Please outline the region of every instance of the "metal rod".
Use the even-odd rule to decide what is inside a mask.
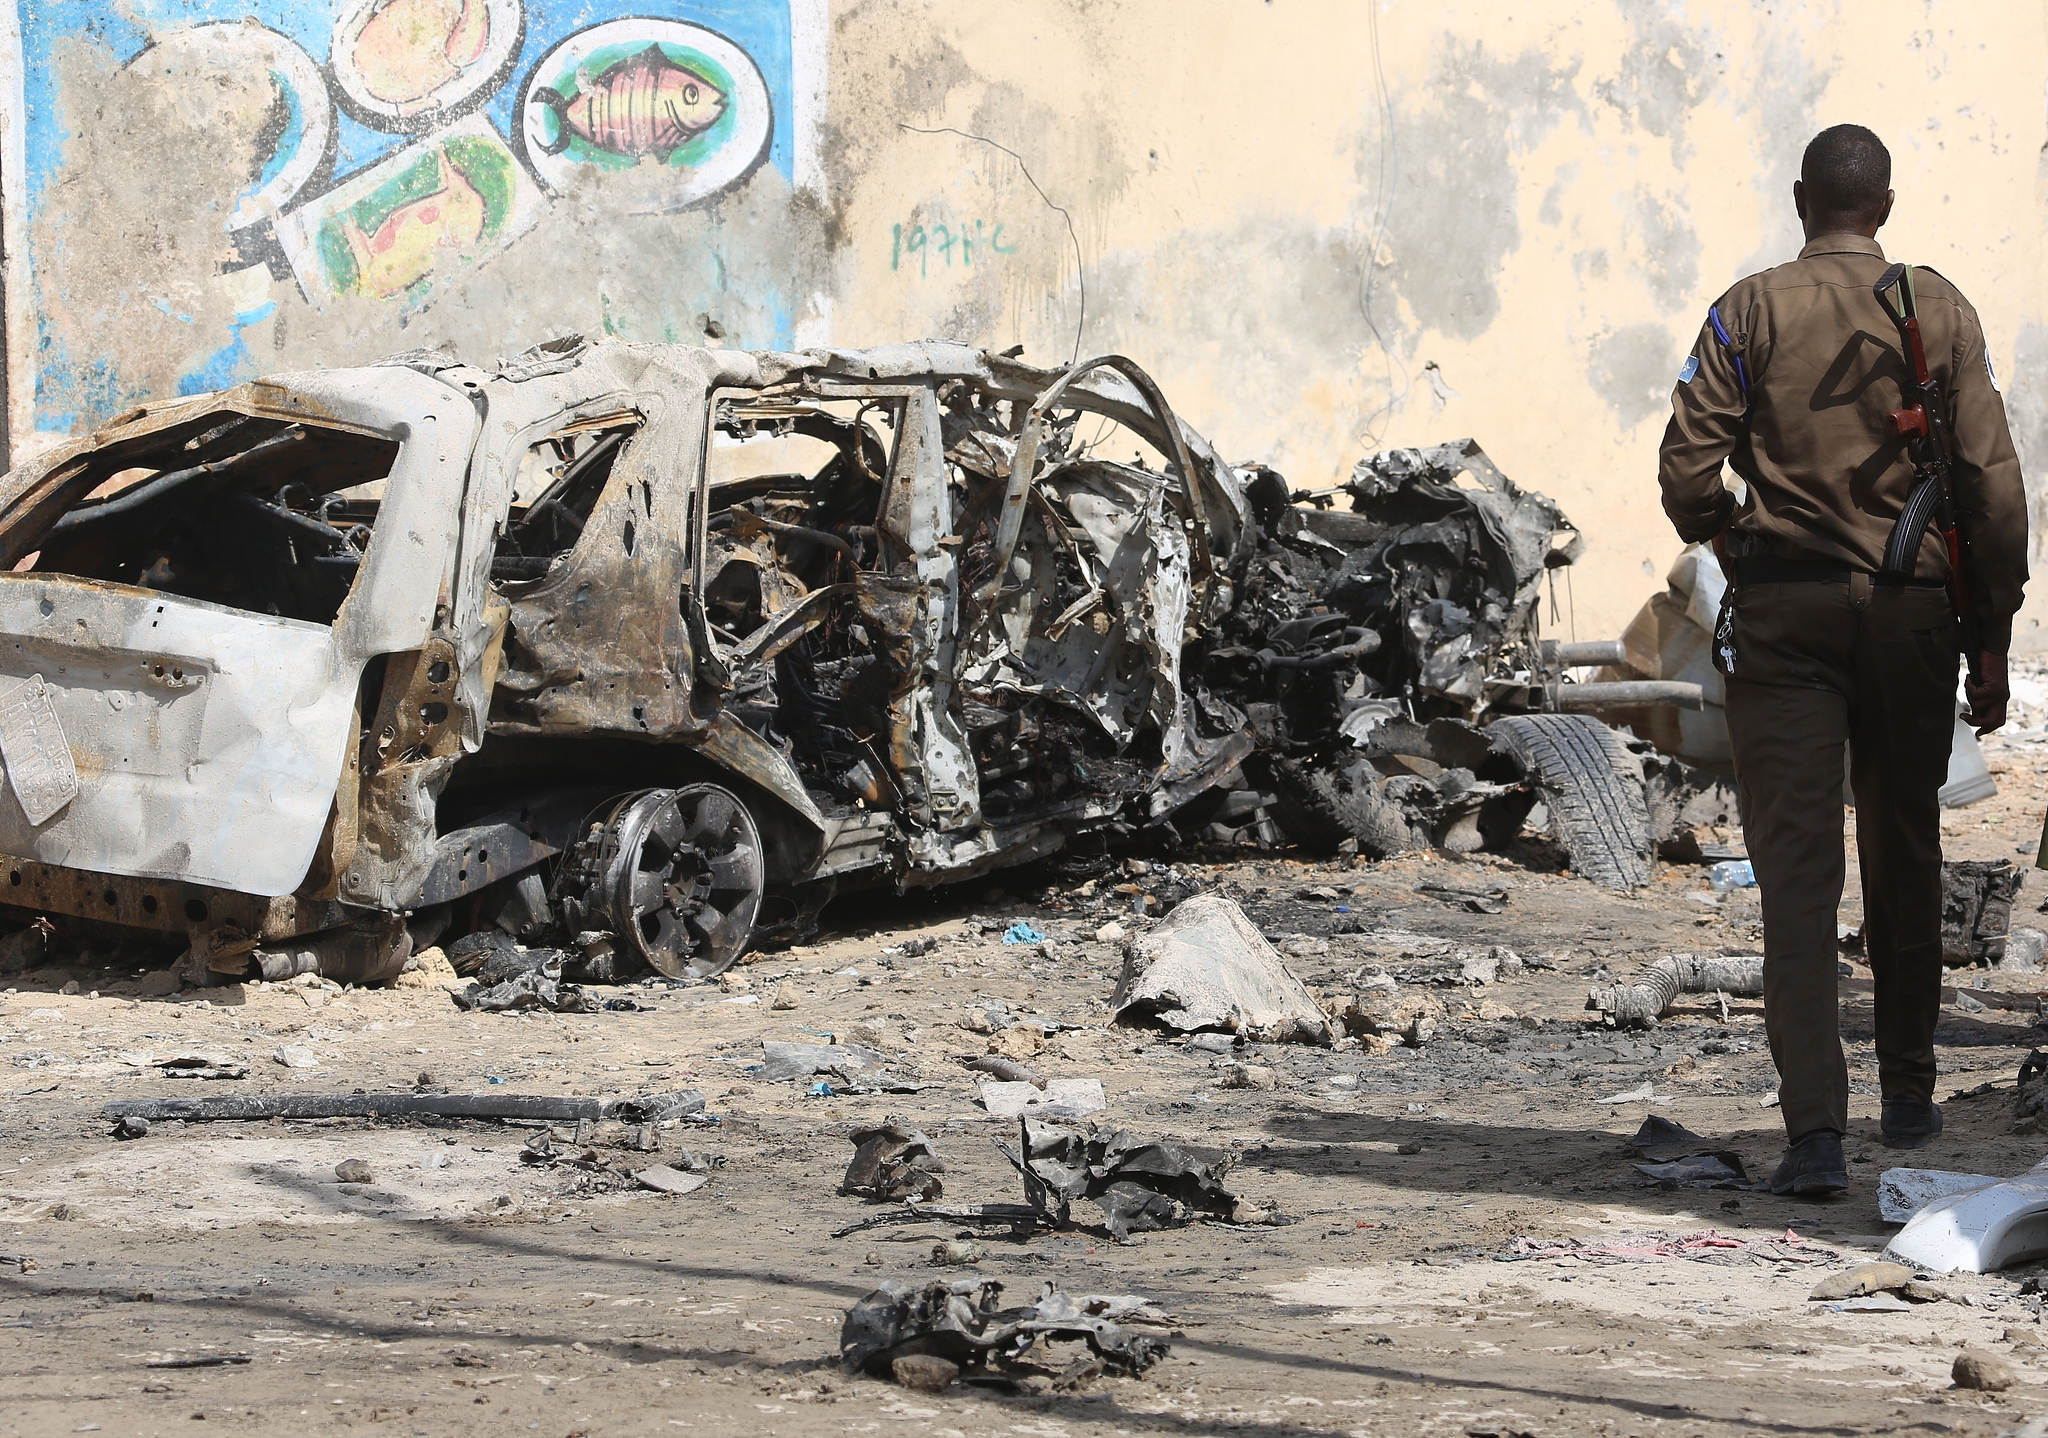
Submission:
[[[1583,712],[1608,708],[1657,706],[1666,705],[1695,710],[1704,708],[1704,692],[1701,685],[1679,681],[1644,680],[1546,686],[1551,709],[1558,712]]]
[[[1573,667],[1623,664],[1627,659],[1625,645],[1621,639],[1568,642],[1556,642],[1549,661],[1561,667]]]
[[[627,1110],[659,1109],[659,1117],[675,1117],[704,1108],[703,1094],[691,1091],[672,1095],[651,1095],[626,1100],[508,1095],[355,1095],[291,1094],[210,1099],[177,1098],[110,1102],[101,1109],[106,1118],[138,1117],[148,1120],[261,1120],[275,1117],[305,1119],[426,1114],[447,1117],[540,1119],[566,1121],[615,1117]]]

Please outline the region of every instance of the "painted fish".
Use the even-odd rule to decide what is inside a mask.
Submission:
[[[392,210],[373,233],[364,233],[351,210],[342,212],[339,223],[357,269],[354,291],[380,299],[399,296],[433,269],[436,248],[467,248],[481,237],[486,218],[486,204],[481,194],[441,150],[437,152],[441,189]]]
[[[438,90],[484,56],[489,40],[490,20],[485,0],[390,0],[364,21],[349,49],[350,59],[367,93],[406,112],[423,108]]]
[[[675,150],[717,122],[725,108],[727,95],[695,71],[672,61],[657,43],[618,61],[593,77],[578,76],[579,92],[566,97],[550,87],[535,89],[529,101],[553,109],[559,126],[556,141],[542,147],[545,153],[557,154],[577,139],[607,153],[623,156],[651,156],[664,165]]]

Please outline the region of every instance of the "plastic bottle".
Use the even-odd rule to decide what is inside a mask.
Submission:
[[[1726,893],[1729,889],[1755,887],[1756,881],[1751,861],[1745,859],[1718,862],[1709,871],[1710,884],[1716,893]]]

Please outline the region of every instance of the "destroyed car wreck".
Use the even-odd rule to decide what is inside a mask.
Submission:
[[[1096,829],[1166,816],[1234,770],[1253,742],[1234,711],[1205,707],[1181,682],[1181,639],[1230,605],[1227,569],[1246,526],[1239,482],[1132,363],[1113,357],[1055,373],[952,344],[785,356],[570,340],[488,373],[424,352],[357,369],[293,375],[137,411],[11,475],[0,498],[0,626],[11,639],[0,842],[12,910],[190,940],[195,967],[276,978],[309,968],[362,983],[390,978],[414,944],[488,928],[564,947],[578,964],[700,975],[723,969],[758,935],[798,932],[840,881],[936,884],[1047,854]],[[1149,467],[1096,453],[1111,434],[1150,451]]]
[[[1551,503],[1510,485],[1471,443],[1369,460],[1347,487],[1359,513],[1304,509],[1270,470],[1236,471],[1175,416],[1143,370],[1115,355],[1052,371],[952,343],[779,355],[565,339],[488,372],[424,351],[361,368],[288,375],[133,411],[9,475],[0,491],[0,631],[5,633],[0,832],[10,913],[60,916],[83,933],[189,944],[188,974],[390,980],[415,946],[489,931],[562,951],[562,977],[603,979],[645,965],[674,978],[716,974],[751,944],[801,935],[839,885],[931,885],[1135,835],[1227,837],[1273,812],[1298,841],[1373,853],[1505,843],[1556,785],[1536,733],[1474,727],[1504,711],[1559,707],[1534,613],[1543,575],[1577,554],[1577,534]],[[1640,767],[1631,810],[1606,816],[1608,839],[1648,862]],[[1519,721],[1593,725],[1578,714]]]

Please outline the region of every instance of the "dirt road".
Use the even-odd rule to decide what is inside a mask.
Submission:
[[[818,944],[760,957],[720,985],[603,990],[641,1007],[572,1017],[462,1014],[438,989],[332,993],[316,986],[250,985],[147,997],[132,973],[36,970],[0,995],[0,1254],[0,1294],[0,1433],[146,1433],[360,1428],[417,1435],[899,1432],[920,1438],[1253,1431],[1302,1434],[2046,1432],[2048,1365],[2027,1272],[1940,1280],[1947,1299],[1899,1313],[1831,1312],[1806,1296],[1819,1277],[1883,1248],[1876,1177],[1899,1158],[1880,1146],[1866,981],[1842,987],[1854,1096],[1850,1195],[1824,1204],[1726,1190],[1662,1189],[1633,1170],[1621,1142],[1651,1112],[1721,1139],[1764,1174],[1782,1146],[1758,1003],[1686,1000],[1656,1031],[1618,1035],[1588,1025],[1586,989],[1670,951],[1751,950],[1760,938],[1754,890],[1714,900],[1700,868],[1661,868],[1655,884],[1624,898],[1558,873],[1555,851],[1527,840],[1513,856],[1349,866],[1234,850],[1092,877],[1049,869],[938,893],[841,900]],[[873,1208],[836,1192],[855,1129],[896,1113],[924,1130],[945,1157],[948,1202],[1021,1199],[962,1060],[1021,1022],[1054,1028],[1032,1064],[1043,1076],[1100,1078],[1112,1124],[1229,1148],[1237,1193],[1278,1203],[1284,1227],[1195,1226],[1113,1243],[1099,1227],[1018,1240],[996,1230],[976,1265],[933,1267],[932,1246],[965,1230],[933,1222],[831,1237]],[[1384,1054],[1264,1046],[1235,1057],[1275,1070],[1277,1089],[1224,1088],[1223,1056],[1108,1024],[1120,949],[1093,936],[1152,889],[1170,896],[1200,887],[1236,897],[1313,987],[1345,993],[1378,974],[1442,1004],[1433,1041]],[[1040,1289],[1144,1295],[1173,1316],[1171,1356],[1140,1379],[1101,1378],[1070,1391],[918,1393],[840,1369],[840,1317],[881,1278],[996,1277],[1017,1300]],[[486,1122],[366,1120],[155,1125],[148,1137],[117,1143],[99,1108],[120,1097],[413,1090],[464,1092],[618,1096],[699,1087],[715,1120],[660,1129],[657,1159],[614,1123],[588,1135],[602,1164],[706,1163],[709,1184],[682,1197],[632,1189],[608,1173],[521,1161],[535,1130]],[[2012,1134],[2012,1076],[2039,1033],[2031,997],[2048,975],[1978,971],[1991,1005],[1944,1014],[1942,1096],[1992,1086],[1947,1105],[1948,1131],[1915,1166],[2013,1173],[2037,1160],[2040,1140]],[[1948,818],[1950,858],[2030,858],[2048,784],[2048,743],[2022,736],[1989,745],[2001,796]],[[754,1080],[763,1038],[825,1042],[824,1034],[881,1048],[929,1088],[867,1097]],[[1737,1244],[1634,1259],[1518,1252],[1550,1241],[1621,1250],[1710,1229]],[[1962,1344],[2003,1355],[2019,1381],[1996,1395],[1950,1387]],[[212,1081],[164,1077],[149,1058],[208,1051],[248,1076]],[[1482,986],[1456,982],[1466,955],[1501,947],[1535,964]],[[1476,913],[1418,889],[1506,890],[1502,913]],[[2014,921],[2034,923],[2048,883],[2030,872]],[[368,1182],[336,1181],[346,1159],[368,1162]],[[1002,942],[1019,919],[1046,942]],[[1607,1102],[1649,1084],[1654,1101]]]

